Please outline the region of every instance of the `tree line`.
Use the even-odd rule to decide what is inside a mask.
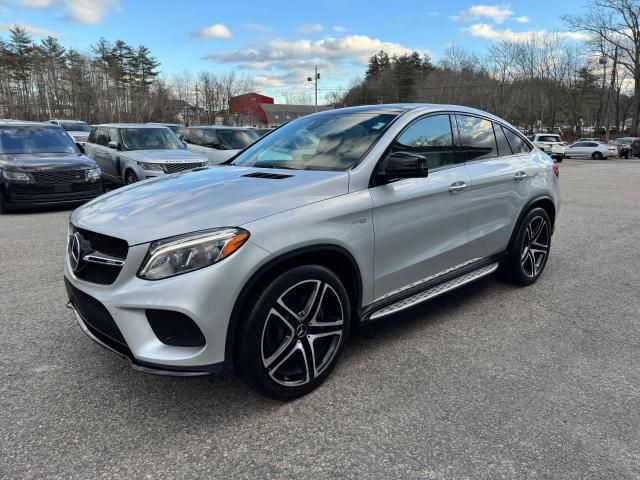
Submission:
[[[577,35],[555,34],[536,35],[494,43],[483,56],[456,46],[450,46],[435,65],[430,58],[417,53],[389,56],[384,50],[370,58],[364,79],[354,83],[346,93],[331,95],[330,101],[336,105],[350,105],[398,102],[425,102],[466,105],[491,112],[528,131],[558,128],[580,135],[591,127],[595,133],[621,132],[627,128],[628,133],[637,134],[640,117],[640,3],[626,0],[589,0],[587,14],[565,17],[565,21]]]
[[[112,43],[103,38],[90,47],[89,53],[65,47],[55,37],[47,37],[36,43],[22,27],[15,26],[10,29],[8,39],[0,39],[0,118],[9,118],[40,121],[55,118],[81,119],[91,123],[116,122],[149,122],[214,123],[218,121],[232,124],[235,120],[228,112],[229,97],[252,91],[252,82],[247,78],[234,74],[220,75],[210,72],[203,72],[196,78],[187,73],[176,75],[169,79],[162,78],[159,71],[160,63],[145,45],[133,46],[120,39]]]

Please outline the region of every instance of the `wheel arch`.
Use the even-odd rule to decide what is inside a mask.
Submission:
[[[299,248],[282,254],[271,260],[259,268],[244,285],[236,299],[228,324],[225,345],[225,362],[230,368],[234,363],[237,331],[244,312],[248,305],[247,300],[262,287],[280,274],[292,268],[302,265],[312,264],[324,266],[337,275],[343,283],[350,297],[352,314],[356,314],[361,303],[363,287],[360,269],[353,255],[343,247],[332,244],[321,244],[312,246]]]
[[[547,213],[551,222],[552,233],[555,227],[556,213],[556,206],[552,199],[549,195],[541,195],[530,200],[523,208],[520,213],[512,231],[509,246],[510,249],[515,233],[517,233],[524,218],[528,212],[534,208],[543,208]]]

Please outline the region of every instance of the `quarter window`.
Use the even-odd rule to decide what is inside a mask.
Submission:
[[[512,149],[514,154],[525,153],[532,151],[527,143],[523,140],[521,136],[517,134],[508,128],[504,128],[504,132],[507,138]]]
[[[502,127],[498,124],[494,123],[493,125],[497,143],[498,149],[498,155],[503,156],[512,155],[513,153],[507,139]]]
[[[458,129],[461,147],[465,159],[469,161],[498,156],[496,140],[491,122],[481,118],[464,115],[456,115]]]
[[[409,151],[421,154],[427,159],[427,168],[432,169],[445,165],[452,164],[455,162],[454,156],[455,150],[451,126],[449,115],[436,115],[423,118],[417,121],[411,125],[397,138],[392,147],[392,151]]]

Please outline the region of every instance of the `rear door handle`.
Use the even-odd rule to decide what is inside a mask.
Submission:
[[[514,176],[515,181],[517,182],[521,182],[525,180],[528,176],[528,174],[527,173],[523,171],[518,171]]]
[[[449,192],[453,194],[462,192],[463,191],[467,188],[467,184],[463,181],[459,181],[452,183],[449,188]]]

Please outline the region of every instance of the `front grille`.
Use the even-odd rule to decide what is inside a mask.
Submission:
[[[186,315],[179,312],[163,310],[156,310],[150,309],[146,311],[147,319],[152,329],[157,337],[162,343],[173,346],[188,347],[199,347],[205,345],[205,339],[202,332],[193,320]]]
[[[169,174],[171,173],[175,173],[200,167],[204,166],[204,162],[199,162],[195,163],[172,163],[162,164],[164,171]]]
[[[32,171],[30,172],[36,183],[58,184],[62,183],[79,182],[85,182],[86,178],[84,170],[70,170],[66,171]]]
[[[29,204],[36,203],[47,203],[79,201],[85,201],[96,197],[103,193],[103,188],[101,183],[90,183],[80,182],[78,183],[61,183],[55,184],[49,183],[27,184],[10,184],[7,188],[10,202]]]
[[[72,303],[86,324],[106,336],[124,346],[127,346],[126,342],[115,322],[106,308],[99,301],[71,285],[65,277],[65,285],[69,299]]]
[[[128,253],[128,245],[126,241],[121,239],[78,228],[74,228],[74,233],[78,232],[82,237],[90,246],[87,250],[82,252],[82,257],[93,252],[101,253],[125,261]],[[85,281],[98,284],[109,285],[115,282],[123,267],[106,264],[87,262],[83,262],[79,269],[74,273],[76,277]]]

